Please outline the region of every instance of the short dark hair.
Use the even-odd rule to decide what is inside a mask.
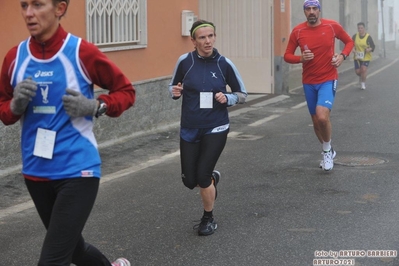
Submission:
[[[356,24],[358,25],[356,26],[361,26],[365,27],[365,23],[364,22],[360,22]]]
[[[193,39],[195,39],[195,32],[198,26],[202,25],[203,24],[208,24],[212,26],[214,29],[216,33],[216,28],[213,23],[205,20],[198,20],[194,22],[190,30],[190,34]]]

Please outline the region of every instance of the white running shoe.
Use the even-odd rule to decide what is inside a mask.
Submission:
[[[113,265],[111,266],[131,266],[130,262],[127,259],[123,258],[119,258],[111,264]]]
[[[360,88],[363,90],[367,89],[366,88],[365,82],[360,82]]]
[[[334,163],[333,162],[334,156],[334,151],[333,149],[329,149],[331,150],[327,152],[323,152],[323,170],[328,171],[332,170],[333,168]]]
[[[324,152],[320,153],[323,155],[323,158],[320,162],[319,168],[322,168],[323,169],[324,156]],[[333,160],[336,156],[336,151],[331,148],[332,154],[332,155]]]

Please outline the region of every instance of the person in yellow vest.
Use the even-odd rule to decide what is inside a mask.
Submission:
[[[373,40],[371,36],[367,33],[365,29],[365,24],[362,22],[357,23],[358,33],[354,34],[352,38],[355,44],[354,49],[354,61],[355,71],[359,78],[360,88],[363,90],[367,89],[365,84],[367,76],[367,70],[369,65],[372,58],[372,53],[375,49],[375,45]]]

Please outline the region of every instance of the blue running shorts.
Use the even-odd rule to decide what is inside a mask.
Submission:
[[[312,116],[316,114],[316,106],[322,106],[327,108],[331,110],[334,102],[337,85],[337,80],[333,80],[318,84],[303,84],[303,86],[309,112]]]
[[[361,66],[365,66],[368,67],[370,63],[370,61],[366,61],[354,60],[354,65],[355,69],[359,69]]]

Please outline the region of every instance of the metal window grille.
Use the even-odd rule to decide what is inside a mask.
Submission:
[[[132,48],[131,46],[146,44],[146,22],[145,18],[146,10],[146,0],[86,0],[87,16],[87,39],[101,48],[108,47],[127,47]]]

